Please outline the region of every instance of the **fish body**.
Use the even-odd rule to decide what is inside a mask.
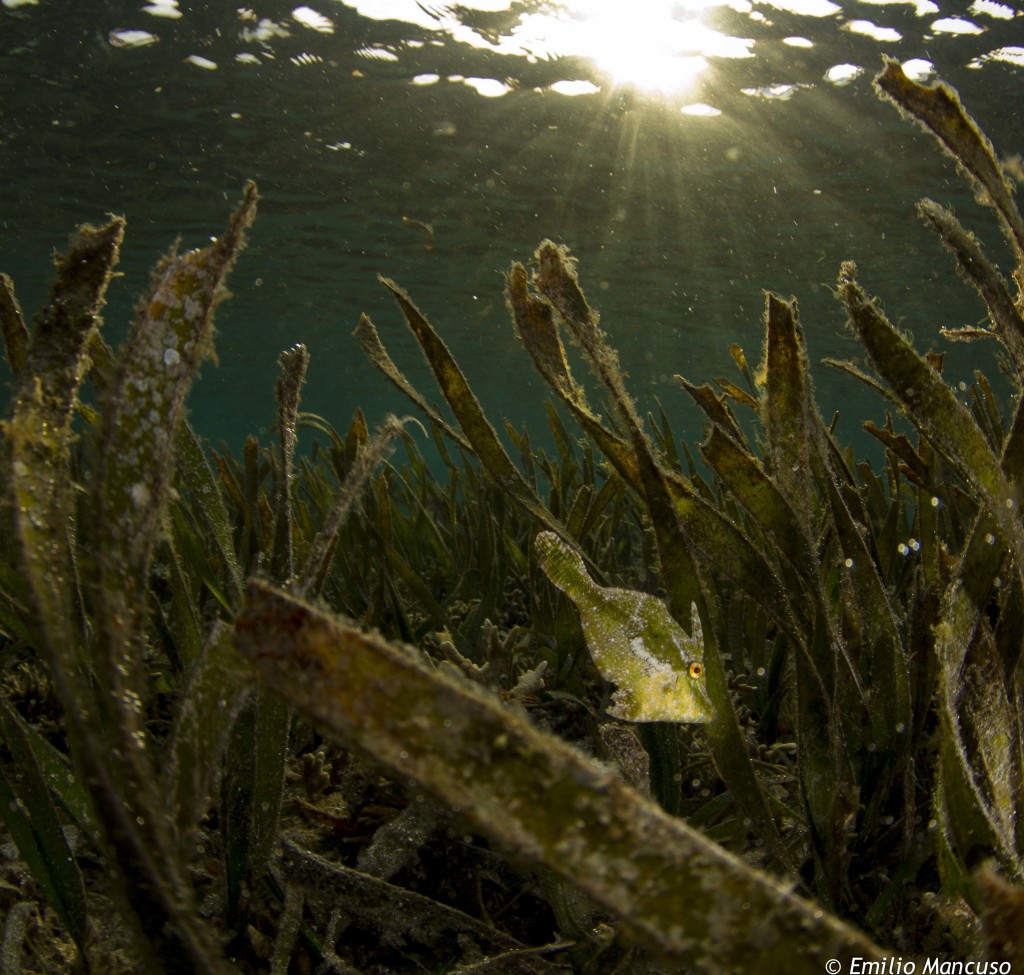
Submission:
[[[590,576],[579,553],[552,532],[540,532],[534,541],[539,563],[548,578],[572,600],[579,611],[586,643],[602,675],[617,685],[609,715],[631,722],[657,721],[703,723],[714,717],[714,709],[707,692],[703,663],[703,633],[696,605],[691,606],[692,635],[688,635],[671,615],[664,602],[644,592],[599,586]]]

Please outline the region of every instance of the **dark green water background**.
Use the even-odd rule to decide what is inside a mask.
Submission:
[[[105,318],[107,339],[118,343],[151,267],[178,234],[187,248],[220,231],[246,177],[257,180],[264,200],[248,246],[231,280],[235,297],[218,311],[218,368],[207,363],[190,402],[199,433],[238,447],[246,434],[270,429],[277,353],[303,341],[313,354],[302,406],[344,428],[359,405],[372,422],[407,405],[364,360],[351,334],[361,310],[371,314],[397,362],[434,398],[426,368],[376,275],[387,274],[408,289],[454,350],[495,422],[542,427],[544,390],[514,337],[503,302],[501,273],[512,259],[527,259],[544,236],[566,243],[580,259],[582,282],[620,353],[634,392],[645,406],[660,398],[682,436],[700,437],[700,419],[671,375],[702,381],[732,371],[728,343],[740,342],[753,362],[759,357],[763,288],[798,296],[812,358],[858,356],[831,290],[841,259],[858,260],[864,282],[921,347],[946,347],[937,328],[980,321],[983,308],[955,278],[950,261],[913,217],[913,202],[925,195],[952,204],[1006,266],[1000,238],[934,143],[874,97],[869,83],[883,56],[927,59],[958,91],[1002,154],[1024,153],[1024,66],[1007,47],[1024,44],[1021,4],[841,3],[824,17],[759,3],[711,8],[703,21],[726,35],[753,39],[749,59],[712,59],[695,90],[667,96],[614,84],[588,59],[499,54],[486,41],[508,36],[525,14],[557,5],[523,2],[486,14],[468,3],[431,26],[369,17],[336,0],[309,0],[335,27],[331,34],[301,26],[288,3],[268,2],[241,14],[233,3],[180,3],[175,20],[146,13],[141,2],[7,1],[0,8],[0,269],[12,276],[27,317],[45,302],[52,253],[80,221],[99,222],[111,211],[128,216],[128,238]],[[842,411],[844,436],[856,439],[861,419],[882,417],[883,405],[847,377],[821,366],[815,380],[824,409]],[[974,366],[992,369],[987,350],[956,345],[948,370],[952,381],[969,380]],[[847,28],[864,18],[899,31],[902,40],[881,42]],[[451,76],[503,80],[514,90],[491,99]],[[867,70],[846,86],[823,80],[830,67],[846,62]],[[549,88],[563,80],[590,80],[600,92],[571,98]],[[144,46],[117,46],[115,31],[146,30],[157,40]],[[263,17],[289,34],[257,40],[243,34]],[[933,26],[940,18],[962,17],[980,30],[950,34]],[[403,215],[432,223],[437,237],[431,252]],[[722,114],[695,118],[679,111],[689,102],[706,102]],[[763,96],[771,85],[798,85],[787,100]],[[454,19],[475,31],[471,44],[449,28]],[[411,83],[426,72],[441,76],[436,85]],[[795,35],[812,42],[803,48],[783,43]]]

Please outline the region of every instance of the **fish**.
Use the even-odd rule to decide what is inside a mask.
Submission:
[[[653,595],[639,591],[599,586],[589,574],[580,553],[552,532],[541,531],[533,542],[539,563],[549,580],[572,600],[578,610],[588,648],[601,675],[616,685],[608,715],[630,722],[708,723],[716,713],[706,687],[703,631],[696,603],[691,604],[691,635],[687,633],[672,616],[664,602]]]

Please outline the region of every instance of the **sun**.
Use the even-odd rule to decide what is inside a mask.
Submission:
[[[749,41],[724,35],[707,26],[703,19],[709,9],[719,5],[722,0],[626,0],[567,0],[555,9],[529,18],[521,26],[536,42],[541,42],[550,56],[579,56],[591,60],[613,85],[635,87],[646,91],[676,95],[688,92],[707,68],[709,56],[750,57]]]

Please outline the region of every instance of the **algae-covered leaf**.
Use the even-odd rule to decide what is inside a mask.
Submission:
[[[308,595],[318,592],[323,585],[327,569],[335,549],[338,533],[346,517],[359,500],[363,490],[377,466],[384,461],[391,451],[394,439],[402,433],[404,421],[389,415],[371,440],[363,442],[356,453],[355,441],[352,445],[353,458],[349,469],[319,530],[310,545],[306,559],[297,577],[297,583],[301,592]]]
[[[514,262],[506,276],[506,302],[511,312],[516,332],[539,372],[552,388],[567,402],[584,403],[583,391],[572,377],[555,319],[552,305],[547,301],[529,292],[527,271],[522,264]]]
[[[211,788],[229,738],[229,733],[242,705],[252,691],[252,677],[234,649],[228,627],[218,622],[195,662],[187,678],[172,727],[164,772],[164,793],[169,803],[179,849],[184,856],[192,850],[195,829],[207,810]]]
[[[765,382],[761,405],[762,420],[771,450],[775,480],[779,489],[801,522],[801,529],[811,537],[813,516],[811,464],[815,450],[814,438],[816,431],[811,415],[812,407],[809,394],[809,369],[803,332],[798,317],[795,298],[787,302],[768,292],[765,313],[766,331],[764,372]]]
[[[601,420],[589,407],[583,390],[571,375],[554,317],[554,309],[551,302],[530,293],[526,270],[520,263],[514,263],[506,278],[506,300],[513,317],[514,327],[539,372],[576,418],[580,425],[606,456],[623,479],[638,491],[642,491],[641,477],[637,459],[626,442],[602,424]]]
[[[275,389],[281,459],[275,502],[276,514],[274,549],[272,559],[272,572],[274,577],[281,580],[290,579],[294,574],[292,498],[292,482],[294,478],[294,457],[297,435],[297,420],[301,389],[309,361],[309,354],[305,345],[298,344],[291,349],[282,352],[279,359],[281,370]]]
[[[429,668],[411,652],[346,625],[287,594],[253,581],[235,627],[237,645],[269,685],[309,718],[353,747],[373,756],[403,781],[415,780],[484,835],[536,863],[543,864],[619,917],[635,937],[665,956],[672,967],[707,973],[754,971],[767,975],[819,975],[830,958],[847,971],[854,957],[880,965],[885,956],[865,936],[651,804],[614,774],[556,737],[539,730],[475,686]]]
[[[737,443],[744,444],[746,439],[728,403],[730,396],[735,400],[738,392],[757,411],[757,401],[744,392],[726,384],[725,379],[719,382],[727,392],[720,396],[707,384],[697,386],[679,375],[673,376],[715,424],[723,428]]]
[[[30,341],[30,336],[15,294],[13,282],[7,274],[0,274],[0,333],[3,337],[5,354],[12,372],[16,377],[24,364]]]
[[[908,77],[898,61],[886,59],[883,71],[874,79],[875,87],[901,109],[929,129],[980,189],[979,199],[993,207],[998,215],[1004,231],[1014,247],[1019,269],[1024,274],[1024,223],[1013,199],[1011,182],[1003,172],[991,143],[964,109],[956,92],[943,83],[928,86],[919,84]]]
[[[143,622],[138,594],[145,591],[150,560],[173,470],[173,447],[184,416],[184,401],[202,359],[211,351],[213,310],[223,296],[223,281],[242,248],[245,231],[254,218],[258,193],[251,182],[224,235],[205,248],[165,259],[159,267],[149,295],[142,302],[119,359],[116,380],[104,403],[102,447],[93,496],[96,531],[96,623],[102,649],[99,659],[110,692],[120,702],[140,693],[143,686],[141,648],[136,645]],[[134,736],[136,719],[129,718],[130,707],[120,709],[127,736]]]
[[[1024,373],[1024,320],[1015,304],[1006,281],[985,255],[978,240],[962,226],[952,212],[929,199],[918,202],[917,211],[922,221],[936,233],[942,243],[955,257],[958,271],[963,279],[973,286],[986,305],[994,331],[986,334],[994,334],[1002,341],[1012,358],[1018,373]],[[956,338],[958,333],[947,333]]]
[[[940,724],[940,747],[943,796],[950,813],[949,833],[961,857],[977,845],[992,851],[1017,878],[1024,872],[1015,837],[1021,782],[1021,751],[1017,718],[1007,694],[998,657],[985,618],[958,580],[946,592],[941,621],[935,628],[935,650],[939,665],[938,696]]]
[[[805,574],[813,573],[815,558],[796,514],[791,508],[788,500],[755,457],[717,423],[712,424],[707,440],[701,446],[701,453],[716,475],[732,492],[769,536],[774,544],[799,572]]]
[[[439,428],[458,445],[468,452],[472,451],[469,441],[450,425],[426,400],[410,383],[388,354],[371,319],[367,315],[363,314],[354,333],[369,361],[381,371],[383,375],[416,405],[429,419],[434,426]]]
[[[581,556],[551,532],[540,532],[535,541],[539,563],[553,584],[566,593],[577,606],[590,652],[604,677],[618,685],[609,714],[624,720],[702,723],[712,719],[714,712],[704,681],[704,650],[701,623],[694,604],[691,617],[692,635],[688,636],[671,615],[663,602],[650,594],[629,590],[601,587],[589,576]]]
[[[123,580],[130,579],[142,590],[159,517],[170,483],[175,437],[184,415],[184,401],[201,361],[211,350],[213,308],[224,296],[223,281],[242,248],[245,231],[254,218],[258,194],[251,182],[224,235],[205,248],[165,259],[159,267],[150,294],[144,299],[120,356],[117,381],[105,404],[101,466],[94,496],[102,557],[98,559],[99,593],[109,614],[120,610],[108,600],[130,602]],[[111,628],[119,641],[124,631],[116,622]],[[136,615],[135,608],[120,607],[126,617]]]
[[[951,464],[961,477],[974,488],[1003,531],[1018,563],[1018,572],[1024,570],[1024,539],[1016,513],[1018,502],[1017,492],[1008,481],[996,456],[981,429],[967,408],[960,402],[932,363],[917,353],[908,340],[901,335],[863,291],[856,280],[856,265],[848,261],[842,265],[839,281],[839,295],[846,309],[850,326],[864,344],[875,366],[906,411],[908,417]]]
[[[183,868],[157,786],[145,722],[144,702],[149,690],[144,641],[146,599],[152,555],[171,487],[176,437],[184,418],[184,401],[203,358],[212,351],[213,310],[225,296],[223,282],[244,244],[244,234],[254,218],[258,193],[250,182],[223,235],[204,248],[167,257],[156,269],[151,289],[140,305],[116,365],[116,378],[104,393],[99,458],[90,496],[93,525],[94,663],[102,693],[96,699],[108,739],[104,751],[89,755],[87,773],[98,815],[106,828],[108,853],[125,887],[126,898],[141,925],[135,945],[166,970],[188,966],[211,971],[226,970],[209,928],[191,908]]]
[[[520,503],[548,529],[561,533],[563,528],[544,505],[508,455],[494,428],[487,419],[465,376],[441,337],[403,289],[389,279],[380,276],[380,281],[395,297],[410,329],[420,344],[440,388],[459,423],[472,451],[500,486]]]
[[[58,260],[56,280],[20,370],[11,416],[5,427],[11,462],[10,489],[28,594],[48,657],[67,709],[71,704],[68,684],[77,670],[71,626],[70,581],[73,574],[73,556],[67,542],[72,493],[68,472],[72,417],[80,384],[87,367],[87,351],[91,335],[95,333],[124,232],[124,219],[116,219],[102,229],[84,225],[71,240],[67,254]]]

